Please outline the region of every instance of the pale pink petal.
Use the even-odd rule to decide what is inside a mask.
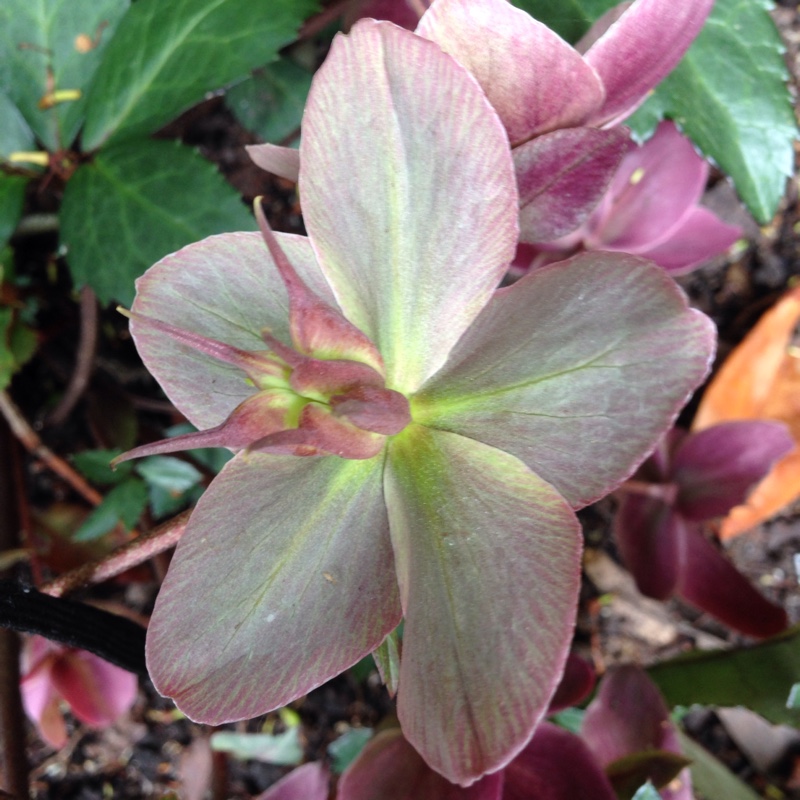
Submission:
[[[298,767],[254,799],[257,800],[327,800],[329,780],[328,771],[321,762],[311,762]]]
[[[591,248],[613,250],[638,254],[645,249],[649,249],[666,240],[691,211],[705,188],[709,165],[698,155],[690,141],[680,133],[672,122],[664,122],[659,127],[653,137],[642,146],[632,150],[625,157],[609,188],[609,196],[598,213],[592,218],[590,235],[586,236],[586,247]]]
[[[654,247],[642,251],[640,255],[653,261],[666,270],[673,276],[685,274],[710,259],[723,253],[742,236],[742,228],[728,224],[719,219],[714,213],[704,207],[695,207],[671,230],[669,238]]]
[[[58,660],[53,670],[53,684],[69,704],[76,717],[89,725],[107,726],[129,710],[136,698],[138,685],[136,676],[132,673],[113,665],[93,654],[78,650],[67,650]]]
[[[687,601],[730,627],[747,635],[760,638],[774,635],[787,628],[788,620],[785,610],[780,606],[769,601],[737,570],[735,566],[694,527],[685,526],[681,550],[683,559],[680,579],[677,589],[679,595]]]
[[[632,574],[640,591],[647,596],[662,600],[671,596],[676,588],[680,564],[679,546],[681,540],[677,529],[685,524],[672,507],[661,500],[637,494],[625,494],[621,499],[614,521],[614,535],[624,564]]]
[[[612,787],[584,742],[572,733],[545,722],[540,725],[532,739],[520,754],[506,767],[503,800],[617,800]]]
[[[329,57],[317,73],[306,107],[301,152],[300,194],[303,200],[306,226],[323,268],[348,319],[375,342],[386,363],[387,387],[409,394],[446,361],[449,351],[491,296],[512,259],[517,238],[518,202],[512,161],[504,129],[476,82],[436,45],[390,23],[361,20],[348,36],[336,36]]]
[[[513,456],[464,437],[413,425],[390,441],[386,488],[391,533],[405,618],[397,710],[405,735],[429,765],[450,780],[465,785],[507,764],[528,740],[547,707],[561,677],[571,641],[580,571],[580,538],[574,515],[561,497]]]
[[[458,344],[444,369],[413,399],[412,416],[421,423],[460,433],[516,455],[577,507],[597,499],[623,481],[653,448],[708,370],[714,347],[715,327],[704,315],[688,308],[685,296],[662,269],[632,256],[608,253],[587,253],[536,270],[506,289],[501,289]],[[613,309],[613,324],[609,323],[609,309]]]
[[[191,245],[161,260],[137,280],[137,296],[133,306],[135,312],[247,351],[262,351],[266,349],[261,333],[264,328],[283,341],[290,341],[287,293],[280,276],[259,233],[231,233],[212,237]],[[172,339],[135,316],[131,321],[131,331],[141,357],[173,403],[198,429],[211,428],[225,421],[234,409],[255,391],[241,368],[220,361]],[[327,283],[318,268],[308,240],[303,237],[277,234],[278,240],[295,268],[312,291],[327,302],[335,302]]]
[[[581,225],[602,197],[627,147],[628,137],[620,127],[606,132],[586,127],[555,131],[536,138],[516,148],[513,153],[520,196],[520,234],[523,242],[549,241],[563,236]]]
[[[647,95],[678,63],[703,26],[715,0],[636,0],[625,12],[587,51],[584,58],[599,74],[606,93],[605,103],[592,118],[591,124],[613,124],[624,119],[644,100]]]
[[[337,800],[502,800],[503,774],[488,775],[467,788],[455,785],[430,768],[404,737],[399,729],[391,729],[380,733],[370,741],[359,756],[342,775],[338,788]]]
[[[287,703],[345,669],[376,648],[401,617],[382,488],[383,455],[368,461],[282,456],[243,452],[230,461],[198,502],[157,599],[147,638],[148,667],[155,686],[193,719],[213,724],[256,716]]]
[[[246,151],[254,163],[262,169],[292,182],[297,182],[299,174],[300,162],[299,150],[267,143],[263,144],[245,146]]]
[[[25,648],[23,652],[22,677],[20,684],[21,697],[26,714],[36,724],[45,740],[54,747],[59,748],[66,742],[66,729],[58,707],[60,697],[53,683],[52,670],[58,656],[56,652],[51,652],[47,640],[39,636],[27,637]]]
[[[580,124],[597,112],[604,100],[604,91],[596,73],[578,52],[548,27],[504,0],[436,0],[420,21],[417,33],[436,42],[475,76],[502,119],[513,147],[543,133]]]
[[[673,455],[673,479],[680,487],[677,506],[680,513],[690,520],[703,520],[725,515],[735,506],[744,503],[749,492],[769,471],[775,462],[795,448],[794,441],[788,429],[781,423],[760,420],[756,421],[747,420],[722,423],[688,436]]]

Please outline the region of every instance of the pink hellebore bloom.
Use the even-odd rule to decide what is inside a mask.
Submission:
[[[601,18],[583,39],[588,46],[583,54],[543,24],[505,0],[435,0],[419,21],[416,33],[439,44],[476,78],[503,122],[511,143],[520,197],[520,240],[529,243],[558,239],[579,226],[601,198],[624,153],[628,140],[625,131],[612,127],[626,118],[677,64],[703,26],[714,0],[636,0],[623,11]],[[296,180],[299,153],[271,145],[248,148],[259,167]]]
[[[59,706],[62,699],[68,703],[76,718],[90,726],[101,727],[110,725],[133,705],[137,692],[137,680],[135,675],[107,662],[93,654],[52,642],[40,636],[31,636],[26,640],[22,658],[22,672],[21,691],[25,711],[37,727],[42,738],[54,748],[62,748],[67,742],[66,726]]]
[[[782,608],[766,600],[703,534],[702,522],[721,516],[744,501],[749,491],[770,469],[772,464],[795,447],[792,438],[785,426],[779,423],[762,421],[737,421],[720,424],[690,435],[675,428],[667,434],[652,455],[640,468],[622,496],[615,520],[615,534],[622,557],[643,594],[662,600],[675,594],[737,630],[755,637],[771,636],[787,626],[786,613]]]
[[[661,791],[663,800],[692,800],[691,781],[668,710],[657,688],[641,669],[631,666],[612,669],[603,679],[598,694],[586,711],[580,737],[547,722],[541,724],[528,744],[504,769],[481,779],[467,788],[454,785],[430,769],[398,730],[388,730],[378,734],[347,769],[340,780],[337,800],[614,800],[618,795],[628,797],[649,779],[659,786],[667,784]]]
[[[695,150],[691,142],[679,132],[673,122],[665,121],[660,124],[654,136],[641,146],[631,145],[602,200],[582,227],[559,240],[535,246],[539,253],[533,264],[556,261],[575,253],[579,249],[625,252],[651,259],[673,275],[684,274],[711,258],[723,252],[741,236],[741,228],[724,223],[710,211],[698,205],[708,178],[708,164]]]
[[[241,232],[211,237],[162,260],[139,279],[130,327],[140,353],[171,399],[202,432],[133,450],[127,457],[216,444],[238,451],[198,502],[163,585],[148,632],[147,658],[154,684],[192,718],[214,724],[258,715],[303,695],[377,648],[405,617],[397,711],[406,736],[435,770],[465,786],[509,762],[531,737],[558,683],[570,645],[580,574],[580,533],[574,511],[617,486],[652,447],[709,367],[714,329],[658,268],[631,256],[589,254],[495,291],[514,254],[518,229],[514,171],[505,130],[475,80],[435,44],[389,23],[363,20],[334,41],[328,58],[315,77],[305,112],[299,181],[308,238],[271,233],[259,211],[262,235]]]
[[[327,769],[320,762],[311,762],[298,767],[257,797],[255,800],[327,800],[329,793],[329,777]]]

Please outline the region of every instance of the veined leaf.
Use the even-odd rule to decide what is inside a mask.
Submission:
[[[110,490],[101,503],[87,518],[73,536],[73,540],[77,542],[88,542],[99,538],[111,530],[120,522],[128,529],[133,528],[144,509],[147,502],[147,490],[144,482],[136,478],[129,478]]]
[[[35,134],[48,150],[54,151],[72,144],[82,123],[86,102],[86,93],[104,50],[114,34],[117,23],[129,7],[129,0],[93,0],[89,2],[75,2],[71,0],[4,0],[0,7],[0,87],[16,105]],[[78,92],[61,99],[52,92]]]
[[[676,69],[661,83],[647,103],[626,122],[641,138],[646,138],[664,116],[673,118],[702,151],[731,176],[742,199],[759,222],[766,223],[771,219],[784,192],[786,180],[793,170],[793,142],[797,135],[797,127],[786,82],[788,77],[782,55],[784,48],[768,12],[772,4],[764,0],[743,3],[738,0],[716,0],[707,24]]]
[[[157,260],[189,243],[219,232],[254,228],[254,222],[234,189],[230,187],[212,165],[191,150],[175,142],[145,141],[112,148],[79,169],[67,185],[63,202],[61,241],[68,249],[68,261],[76,284],[89,284],[103,303],[115,299],[128,304],[133,300],[135,279]]]
[[[317,8],[316,0],[276,0],[254,3],[249,0],[173,0],[169,4],[156,0],[138,0],[127,15],[107,52],[89,97],[83,140],[85,150],[95,149],[110,137],[119,140],[145,135],[157,129],[212,91],[245,76],[253,69],[272,61],[280,48],[293,40],[301,22]]]
[[[702,797],[714,800],[721,798],[728,800],[756,800],[759,796],[731,772],[704,748],[689,737],[679,732],[680,745],[684,754],[692,760],[691,771],[693,786]]]

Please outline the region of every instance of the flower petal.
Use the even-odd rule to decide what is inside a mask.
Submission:
[[[540,268],[498,293],[454,350],[445,368],[412,401],[412,417],[421,423],[468,436],[515,455],[577,507],[593,501],[616,487],[653,448],[689,395],[705,376],[713,353],[715,327],[704,315],[688,308],[684,295],[661,269],[636,257],[609,253],[585,253],[563,262]]]
[[[582,700],[586,699],[594,687],[596,678],[594,669],[590,663],[574,653],[570,653],[566,662],[563,675],[548,708],[548,716],[570,706],[579,704]]]
[[[438,44],[475,76],[503,121],[513,147],[543,133],[580,124],[597,112],[604,100],[604,91],[597,75],[577,51],[547,26],[503,0],[436,0],[422,18],[416,32]]]
[[[727,514],[733,507],[745,501],[751,489],[768,473],[775,462],[794,448],[794,442],[785,424],[766,421],[735,421],[719,424],[687,437],[673,455],[673,479],[679,484],[678,507],[681,514],[692,520],[704,520]]]
[[[517,195],[510,151],[503,127],[476,82],[436,45],[389,23],[361,20],[348,36],[338,36],[313,83],[304,115],[300,183],[306,226],[323,268],[348,319],[376,343],[386,363],[387,388],[411,392],[443,364],[451,348],[490,297],[513,258],[517,235]]]
[[[366,746],[358,757],[343,774],[339,784],[337,796],[338,800],[502,800],[503,775],[499,773],[486,776],[479,781],[466,788],[455,785],[430,768],[404,737],[400,729],[390,729],[377,734]]]
[[[668,239],[672,231],[680,225],[699,199],[706,184],[709,164],[696,153],[692,143],[680,133],[674,123],[668,121],[660,124],[655,134],[642,146],[631,150],[623,160],[609,188],[610,202],[604,204],[601,212],[594,216],[591,223],[592,233],[586,237],[586,246],[590,248],[613,250],[638,254],[645,249],[649,249]]]
[[[614,521],[614,534],[624,564],[634,577],[639,591],[650,597],[663,600],[671,596],[677,585],[680,560],[678,548],[680,541],[678,528],[684,524],[673,508],[661,500],[635,494],[625,494],[621,500]]]
[[[266,143],[262,144],[245,146],[245,149],[252,160],[257,166],[266,171],[293,182],[297,182],[299,174],[300,162],[299,150]]]
[[[750,583],[723,554],[718,550],[693,526],[684,526],[681,551],[683,559],[678,588],[679,595],[696,607],[710,614],[730,627],[747,635],[762,638],[777,634],[787,627],[788,621],[786,613],[783,608],[769,601],[759,592]]]
[[[742,228],[728,224],[719,219],[714,213],[704,207],[694,207],[670,232],[669,238],[654,247],[642,251],[641,255],[653,261],[666,270],[673,276],[685,274],[706,261],[723,253],[742,236]]]
[[[547,707],[561,676],[572,636],[580,569],[580,538],[576,518],[559,495],[512,456],[465,437],[413,425],[391,440],[386,475],[387,505],[405,618],[397,710],[405,735],[429,765],[452,781],[468,785],[484,773],[502,768],[523,747]]]
[[[584,58],[599,74],[606,92],[605,102],[590,122],[594,125],[612,125],[626,118],[644,100],[647,95],[678,63],[703,26],[715,0],[691,0],[680,2],[673,0],[637,0],[585,53]]]
[[[327,800],[329,792],[329,778],[327,768],[320,762],[311,762],[298,767],[257,797],[255,800]]]
[[[382,489],[383,455],[369,461],[349,461],[334,457],[304,458],[244,452],[229,462],[200,499],[178,548],[156,604],[147,639],[148,667],[155,686],[192,718],[213,724],[254,716],[283,705],[345,669],[378,646],[388,632],[399,623],[400,611]]]
[[[563,236],[581,225],[601,199],[627,147],[628,137],[620,127],[605,132],[588,127],[555,131],[536,138],[516,148],[513,153],[520,195],[520,217],[521,239],[525,242],[546,242]]]
[[[503,800],[578,800],[617,800],[611,785],[584,742],[573,734],[547,722],[540,725],[532,739],[521,753],[506,767]]]
[[[85,651],[67,650],[57,659],[52,672],[54,685],[71,707],[76,717],[89,725],[104,726],[112,723],[132,706],[137,694],[137,679],[135,675],[103,660],[94,654]]]
[[[674,739],[664,740],[669,724],[669,712],[663,698],[655,685],[641,668],[631,665],[612,668],[602,679],[597,695],[587,709],[581,727],[581,735],[602,766],[639,751],[667,749],[666,745],[674,743]]]
[[[283,341],[290,341],[287,293],[280,276],[259,233],[231,233],[208,238],[166,257],[148,270],[137,282],[137,295],[132,311],[245,350],[265,351],[261,330],[266,328]],[[174,404],[198,428],[211,428],[225,421],[234,409],[254,391],[242,370],[171,339],[142,319],[131,319],[131,331],[142,359]],[[318,268],[309,242],[304,237],[276,234],[283,249],[306,284],[328,303],[335,303],[330,288]]]

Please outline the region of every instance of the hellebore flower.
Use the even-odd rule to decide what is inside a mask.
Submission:
[[[435,0],[420,20],[415,33],[436,42],[476,78],[505,125],[512,148],[520,196],[520,240],[527,243],[555,240],[578,227],[601,199],[629,143],[625,131],[612,127],[630,115],[654,88],[677,64],[703,26],[714,0],[636,0],[620,13],[619,9],[597,21],[584,38],[587,47],[583,54],[542,23],[505,0]],[[247,148],[256,163],[267,170],[296,181],[299,153],[268,144]]]
[[[539,252],[533,264],[560,260],[580,249],[626,252],[652,260],[673,275],[680,275],[690,271],[705,261],[723,252],[741,236],[741,228],[724,223],[709,210],[697,205],[708,179],[708,164],[695,150],[691,142],[679,132],[673,122],[665,121],[660,124],[654,136],[641,146],[631,145],[602,200],[581,228],[557,241],[536,245]]]
[[[770,469],[773,463],[793,448],[793,440],[783,424],[763,421],[737,421],[717,425],[691,435],[674,428],[664,437],[655,451],[637,472],[623,493],[615,520],[615,536],[623,559],[643,594],[658,599],[665,599],[674,594],[739,631],[755,637],[771,636],[787,626],[786,611],[764,598],[734,566],[703,534],[702,522],[724,515],[733,507],[743,502],[748,492]]]
[[[327,800],[329,793],[329,778],[327,769],[319,762],[311,762],[296,768],[254,800]]]
[[[91,653],[52,642],[40,636],[31,636],[26,640],[21,665],[22,678],[20,688],[25,711],[38,730],[43,740],[56,749],[63,747],[67,741],[66,725],[59,706],[62,699],[67,702],[76,718],[92,727],[104,727],[110,725],[133,705],[137,692],[137,680],[135,675],[107,662]]]
[[[200,433],[136,449],[126,457],[216,443],[238,451],[199,500],[162,586],[148,631],[147,662],[156,687],[193,719],[214,723],[255,716],[299,697],[372,652],[405,617],[397,712],[406,735],[433,768],[462,785],[504,765],[525,745],[547,707],[565,664],[575,617],[580,568],[580,534],[574,511],[620,484],[653,446],[709,367],[714,329],[657,267],[630,256],[590,253],[496,291],[515,252],[518,214],[513,165],[504,128],[475,80],[435,44],[389,23],[361,20],[347,36],[337,36],[311,88],[302,126],[300,189],[308,238],[271,233],[260,217],[269,253],[256,233],[213,236],[163,259],[138,281],[130,328],[144,362]]]
[[[691,781],[676,733],[663,698],[647,675],[639,667],[625,666],[611,669],[602,680],[598,694],[586,710],[579,737],[548,722],[541,723],[528,745],[502,770],[484,777],[467,788],[454,785],[430,769],[398,730],[386,730],[375,736],[342,775],[337,796],[338,800],[612,800],[619,796],[629,797],[649,780],[660,787],[663,800],[692,800]]]

